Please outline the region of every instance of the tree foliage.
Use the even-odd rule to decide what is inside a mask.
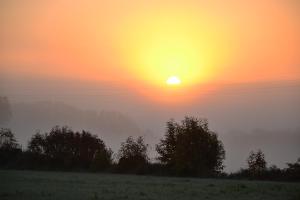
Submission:
[[[13,133],[10,129],[2,128],[0,130],[0,166],[5,166],[11,164],[11,162],[15,162],[14,161],[18,155],[22,152],[21,147],[17,142],[15,137]]]
[[[234,173],[228,174],[222,172],[225,153],[223,145],[216,134],[209,129],[207,120],[191,117],[187,117],[179,123],[171,120],[166,123],[166,132],[164,136],[156,147],[159,163],[150,163],[147,153],[148,146],[145,142],[143,137],[128,137],[125,142],[121,143],[121,147],[117,155],[118,163],[113,163],[112,157],[113,153],[105,144],[101,139],[87,131],[75,132],[67,126],[62,127],[56,126],[49,132],[42,134],[39,132],[33,135],[28,144],[27,149],[23,151],[20,145],[18,144],[14,134],[10,129],[0,129],[0,168],[11,169],[63,170],[98,171],[114,171],[124,173],[163,175],[202,176],[210,177],[217,174],[219,177],[266,180],[285,181],[300,181],[300,157],[296,163],[287,163],[287,168],[281,169],[273,165],[267,168],[264,154],[260,149],[257,152],[251,151],[247,161],[249,167]]]
[[[254,176],[258,176],[263,173],[262,172],[266,170],[266,164],[264,153],[259,149],[257,152],[251,151],[249,156],[247,160],[249,172]]]
[[[43,134],[37,133],[32,137],[28,145],[28,150],[32,155],[34,159],[39,161],[38,165],[42,165],[44,164],[51,168],[58,169],[72,169],[70,168],[86,169],[101,170],[107,168],[111,163],[112,151],[105,146],[104,142],[95,135],[83,130],[82,132],[73,132],[70,128],[66,127],[60,127],[56,126],[48,133]]]
[[[122,143],[119,151],[118,154],[119,161],[118,162],[118,170],[122,172],[126,172],[143,173],[147,166],[149,159],[147,155],[147,152],[148,144],[145,144],[144,139],[143,137],[139,136],[135,141],[133,137],[128,137],[125,142]]]
[[[285,169],[286,176],[289,180],[298,181],[300,180],[300,158],[298,158],[297,162],[293,163],[287,163],[288,167],[288,168]]]
[[[167,130],[165,136],[156,147],[156,149],[159,155],[158,159],[169,169],[179,175],[206,176],[221,172],[223,168],[223,161],[225,158],[225,151],[222,142],[218,138],[217,134],[209,130],[207,120],[203,119],[199,119],[192,117],[187,117],[180,123],[178,123],[173,120],[167,121]]]

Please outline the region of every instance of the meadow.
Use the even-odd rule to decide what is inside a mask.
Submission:
[[[234,180],[212,179],[188,178],[161,177],[111,174],[89,173],[62,172],[26,171],[0,170],[0,200],[15,200],[19,199],[26,200],[45,199],[50,200],[54,199],[58,200],[75,199],[85,200],[108,199],[128,199],[132,200],[139,199],[156,199],[172,200],[189,199],[217,199],[254,200],[258,199],[269,200],[295,200],[300,199],[300,183],[273,182],[259,181]]]

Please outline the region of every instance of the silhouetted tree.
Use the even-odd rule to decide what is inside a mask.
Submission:
[[[34,134],[28,144],[28,150],[32,153],[39,155],[44,155],[45,153],[45,146],[46,148],[45,140],[45,136],[41,134],[38,131],[35,135]]]
[[[101,149],[97,150],[93,159],[91,166],[91,170],[94,171],[101,171],[109,169],[112,163],[112,155],[113,153],[111,149],[104,149],[100,150]]]
[[[250,175],[255,176],[253,177],[258,177],[262,175],[262,174],[266,169],[266,164],[265,157],[262,151],[260,150],[256,151],[258,152],[251,151],[249,156],[247,160],[248,165],[248,169],[250,173]]]
[[[11,119],[12,115],[12,113],[11,106],[7,97],[4,97],[0,96],[0,124],[3,124],[7,122]]]
[[[38,132],[32,136],[28,144],[27,151],[24,155],[26,158],[25,164],[27,168],[35,169],[36,168],[45,168],[47,164],[46,151],[46,143],[45,145],[46,140],[45,139],[46,135],[43,135],[39,132]]]
[[[13,149],[18,148],[19,145],[18,145],[14,135],[10,129],[2,128],[0,130],[0,148],[6,148]]]
[[[159,142],[161,143],[156,146],[156,149],[159,155],[158,159],[169,167],[171,167],[175,165],[176,156],[175,158],[176,153],[177,137],[177,130],[178,124],[172,119],[166,123],[167,125],[167,130],[165,136],[166,137]]]
[[[48,168],[61,169],[92,169],[96,171],[102,170],[108,167],[111,163],[111,159],[112,153],[110,149],[106,148],[104,142],[95,135],[93,135],[87,131],[77,132],[74,133],[70,128],[66,127],[61,127],[56,126],[48,133],[43,134],[38,133],[33,136],[30,141],[28,145],[28,150],[31,154],[34,160],[38,160],[40,165]]]
[[[223,161],[225,158],[225,151],[222,142],[218,139],[217,134],[209,130],[207,120],[203,119],[199,119],[192,117],[186,117],[180,124],[175,122],[174,120],[167,122],[167,130],[165,136],[156,147],[156,149],[159,155],[158,159],[169,169],[179,175],[204,176],[208,176],[213,174],[217,174],[223,170]]]
[[[121,144],[121,147],[118,153],[118,159],[119,157],[118,166],[118,170],[121,172],[140,173],[144,173],[146,169],[148,162],[149,158],[148,160],[147,152],[148,144],[145,144],[143,137],[139,136],[135,141],[132,137],[128,137],[126,141]]]
[[[14,135],[10,129],[1,128],[0,131],[0,166],[5,166],[13,163],[10,162],[15,162],[17,158],[17,156],[19,156],[22,151],[20,146],[17,142]]]
[[[263,177],[263,179],[268,180],[282,180],[284,175],[283,170],[282,170],[275,165],[271,165],[271,166],[264,170]]]
[[[298,158],[297,162],[293,163],[287,163],[288,167],[285,170],[285,174],[287,179],[290,180],[295,181],[299,181],[300,179],[300,158]]]

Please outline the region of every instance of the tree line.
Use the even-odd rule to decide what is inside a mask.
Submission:
[[[136,138],[128,137],[121,145],[119,151],[114,154],[112,150],[96,135],[84,130],[80,132],[74,131],[68,127],[63,127],[55,126],[49,132],[43,133],[38,132],[33,135],[29,141],[27,147],[23,150],[17,141],[11,130],[2,128],[0,131],[0,168],[9,169],[54,170],[75,171],[83,171],[124,173],[145,174],[175,176],[208,177],[243,178],[252,179],[275,180],[300,180],[300,159],[295,163],[288,163],[286,169],[280,169],[275,166],[267,167],[263,151],[251,152],[247,160],[248,168],[231,174],[227,174],[223,171],[224,167],[225,152],[223,144],[216,133],[210,130],[206,119],[199,119],[192,117],[186,117],[180,123],[170,119],[166,124],[166,131],[164,136],[156,146],[156,150],[158,155],[157,162],[150,162],[148,155],[148,151],[149,145],[145,143],[144,138],[140,136]]]

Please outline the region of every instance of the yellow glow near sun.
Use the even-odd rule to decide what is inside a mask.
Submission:
[[[178,85],[182,82],[181,81],[177,76],[172,76],[168,78],[166,82],[168,85]]]
[[[172,85],[180,84],[185,87],[187,87],[211,80],[217,71],[215,68],[225,55],[224,50],[226,46],[222,38],[224,34],[219,34],[221,33],[216,26],[210,26],[213,20],[205,23],[201,19],[208,18],[205,16],[195,16],[190,13],[181,14],[176,12],[170,12],[165,15],[155,18],[152,14],[150,18],[146,13],[141,13],[139,17],[136,16],[123,25],[122,30],[127,30],[122,37],[119,47],[122,48],[124,64],[127,66],[130,73],[147,84],[153,85],[161,89],[165,84]],[[174,77],[166,80],[171,74],[176,74],[177,78]]]

